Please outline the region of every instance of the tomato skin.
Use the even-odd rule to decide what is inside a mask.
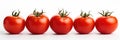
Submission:
[[[53,31],[57,34],[67,34],[69,31],[70,33],[70,31],[72,28],[73,22],[71,18],[67,16],[66,17],[62,17],[58,15],[56,15],[52,17],[50,21],[50,26]]]
[[[106,16],[108,17],[101,16],[103,17],[99,17],[96,21],[96,29],[102,34],[109,34],[115,31],[118,25],[118,22],[116,17],[112,16]]]
[[[31,32],[33,34],[42,34],[46,32],[49,26],[49,21],[48,17],[42,14],[41,16],[37,17],[34,15],[29,15],[26,20],[26,27],[30,33]]]
[[[8,17],[5,17],[4,21],[3,25],[4,23],[4,27],[7,32],[11,34],[18,34],[24,30],[25,24],[25,20],[19,17],[10,16],[6,16]]]
[[[86,18],[82,17],[79,17],[75,19],[74,22],[74,28],[78,33],[83,34],[87,34],[91,32],[93,30],[94,26],[94,22],[93,18],[87,17]]]

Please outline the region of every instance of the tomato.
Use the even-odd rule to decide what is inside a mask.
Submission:
[[[33,14],[28,16],[26,20],[26,27],[30,33],[31,32],[33,34],[42,34],[46,32],[49,26],[49,21],[48,17],[43,14],[43,10],[42,12],[38,12],[34,11]]]
[[[23,32],[23,30],[25,26],[25,20],[23,18],[19,17],[20,10],[19,12],[17,12],[13,11],[12,14],[12,16],[9,16],[5,17],[4,21],[3,25],[4,23],[4,27],[7,32],[11,34],[19,34],[22,30]]]
[[[67,34],[69,31],[70,33],[70,31],[72,28],[73,22],[71,18],[69,17],[68,16],[67,12],[63,11],[65,10],[60,10],[58,14],[60,15],[56,15],[51,18],[50,22],[50,26],[53,31],[57,34]]]
[[[82,11],[80,16],[82,16],[77,18],[74,20],[74,28],[78,33],[82,34],[86,34],[90,33],[93,29],[94,27],[94,23],[95,25],[93,18],[89,17],[90,14],[86,14],[86,13],[85,11],[84,15]]]
[[[109,34],[115,31],[118,25],[118,22],[116,17],[112,16],[109,16],[113,13],[109,12],[104,12],[103,10],[103,13],[99,13],[103,16],[96,19],[96,29],[102,34]]]

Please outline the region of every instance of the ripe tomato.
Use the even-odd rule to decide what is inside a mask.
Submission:
[[[93,18],[89,17],[87,17],[91,14],[86,14],[86,11],[84,14],[82,11],[80,16],[82,16],[77,18],[74,20],[74,27],[77,32],[81,34],[87,34],[91,32],[93,30],[94,26],[94,22]]]
[[[118,23],[118,22],[116,17],[112,16],[109,16],[113,13],[109,12],[104,12],[103,10],[103,13],[99,13],[103,16],[98,18],[97,17],[96,23],[96,27],[98,31],[102,34],[109,34],[113,32],[113,30],[114,32],[117,27]]]
[[[42,34],[47,31],[47,30],[49,26],[49,20],[47,16],[43,15],[43,11],[41,12],[36,12],[36,10],[34,10],[33,14],[28,16],[26,20],[26,26],[29,32],[31,32],[33,34]]]
[[[67,12],[64,12],[64,10],[60,10],[58,14],[60,15],[56,15],[51,18],[50,23],[51,29],[57,34],[67,34],[69,31],[70,33],[70,31],[72,28],[73,22],[71,18],[69,17],[68,16]]]
[[[17,12],[13,11],[12,14],[12,16],[9,16],[5,17],[4,21],[3,25],[4,23],[4,27],[7,32],[11,34],[17,34],[21,32],[21,30],[22,32],[25,26],[25,20],[23,18],[19,17],[20,10],[19,12]]]

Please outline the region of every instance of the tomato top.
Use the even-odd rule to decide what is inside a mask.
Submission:
[[[25,20],[23,18],[19,17],[12,16],[8,16],[4,19],[9,18],[15,20],[16,19],[20,19]]]
[[[115,21],[117,22],[117,18],[114,16],[104,16],[100,17],[96,20],[101,20],[99,19],[103,20],[106,20],[110,22]]]

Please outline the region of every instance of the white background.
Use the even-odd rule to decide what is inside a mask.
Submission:
[[[99,17],[101,15],[97,13],[102,10],[107,10],[115,12],[112,15],[117,17],[120,22],[120,15],[119,17],[120,13],[120,1],[118,0],[0,0],[0,23],[1,21],[0,26],[0,40],[120,40],[120,27],[118,26],[117,30],[111,34],[106,35],[100,34],[97,32],[95,28],[94,29],[90,34],[77,34],[73,28],[70,33],[66,35],[57,35],[49,28],[47,32],[45,34],[39,35],[33,35],[29,33],[26,29],[25,27],[25,29],[21,34],[11,35],[6,32],[3,27],[3,19],[7,16],[12,14],[10,13],[14,10],[15,10],[19,9],[21,12],[20,16],[24,18],[25,20],[27,16],[32,13],[35,8],[39,11],[41,11],[43,9],[45,11],[45,15],[47,15],[50,19],[53,15],[57,14],[58,10],[63,9],[68,10],[66,11],[70,12],[70,15],[69,16],[73,19],[75,19],[78,15],[79,17],[79,14],[81,10],[86,11],[86,12],[91,11],[92,16],[93,15],[92,17],[95,19]]]

